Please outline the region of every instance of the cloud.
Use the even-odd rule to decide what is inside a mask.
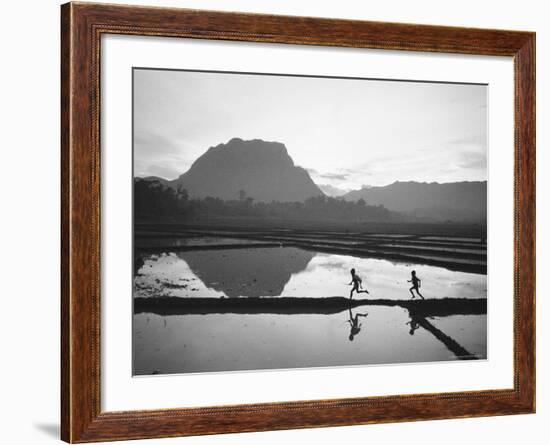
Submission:
[[[147,176],[149,175],[160,176],[166,179],[173,179],[187,171],[195,157],[193,147],[184,140],[175,138],[170,138],[151,132],[143,131],[136,134],[134,140],[134,163],[135,174],[139,176]]]
[[[448,143],[452,145],[469,146],[479,146],[481,147],[487,145],[485,140],[484,135],[471,135],[463,137],[452,139]]]
[[[311,175],[319,179],[323,179],[333,181],[345,181],[349,177],[351,173],[351,169],[339,169],[338,172],[326,172],[322,173],[317,170],[313,168],[305,168],[306,171]]]
[[[147,172],[152,176],[157,176],[161,177],[165,179],[171,179],[179,176],[182,172],[179,171],[169,166],[157,165],[151,165],[147,168]]]
[[[467,169],[487,169],[487,157],[485,153],[475,152],[465,152],[460,154],[460,159],[458,165],[460,168]]]
[[[182,150],[180,146],[172,140],[159,134],[146,132],[144,133],[136,134],[134,141],[134,148],[135,152],[147,157],[154,158],[159,156],[174,155],[180,155]]]
[[[361,183],[365,182],[368,177],[369,183],[373,175],[369,165],[367,171],[367,166],[361,165],[357,168],[338,168],[333,171],[326,171],[320,172],[319,170],[312,168],[306,168],[316,183],[324,186],[325,187],[332,187],[345,192],[358,188]],[[329,190],[328,194],[334,196],[341,194],[336,190]]]
[[[324,179],[340,181],[344,181],[349,177],[349,173],[323,173],[325,174],[320,174],[318,175],[319,177]]]

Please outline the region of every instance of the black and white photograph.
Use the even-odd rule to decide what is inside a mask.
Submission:
[[[487,359],[487,84],[435,82],[422,79],[405,80],[186,70],[135,67],[133,71],[133,283],[132,362],[133,376],[420,363]]]

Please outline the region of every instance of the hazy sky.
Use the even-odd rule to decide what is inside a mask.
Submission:
[[[385,185],[398,180],[432,181],[445,182],[468,180],[486,180],[487,120],[486,116],[487,86],[388,81],[190,72],[135,69],[134,74],[134,155],[136,176],[154,175],[172,179],[185,172],[196,158],[212,146],[227,142],[234,137],[283,142],[296,165],[307,168],[316,184],[329,184],[342,189],[355,189],[365,185]]]

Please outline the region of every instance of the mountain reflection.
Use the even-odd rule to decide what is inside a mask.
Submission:
[[[223,293],[228,297],[247,297],[280,296],[292,275],[305,270],[316,253],[294,248],[250,248],[248,249],[240,249],[216,251],[214,256],[212,251],[190,251],[177,253],[178,257],[186,262],[190,269],[207,287]]]

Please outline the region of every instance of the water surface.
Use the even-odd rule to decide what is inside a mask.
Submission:
[[[455,315],[417,320],[402,307],[363,306],[331,315],[309,314],[219,314],[162,316],[149,313],[135,314],[133,326],[134,375],[360,365],[456,360],[466,353],[479,358],[486,358],[486,315]],[[224,250],[196,250],[173,253],[168,250],[139,255],[134,278],[134,296],[145,298],[167,297],[194,298],[306,297],[315,298],[349,295],[350,268],[355,268],[370,294],[361,294],[358,298],[410,299],[410,272],[414,269],[422,280],[421,292],[428,299],[453,298],[486,298],[486,275],[451,271],[440,267],[315,252],[292,247],[257,248],[244,247]]]

